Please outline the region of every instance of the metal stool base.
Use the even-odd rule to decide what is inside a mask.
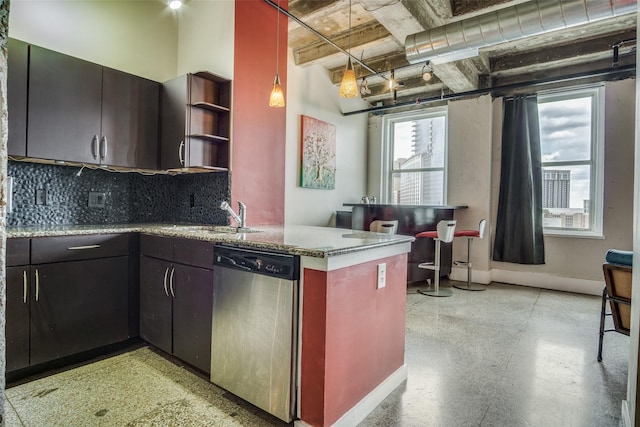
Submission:
[[[486,285],[482,285],[471,283],[472,284],[465,283],[463,284],[455,284],[452,286],[458,289],[469,291],[485,291],[486,289]]]
[[[446,289],[440,289],[436,290],[435,288],[431,287],[423,290],[418,290],[419,293],[427,296],[436,297],[449,297],[453,295],[453,291]]]

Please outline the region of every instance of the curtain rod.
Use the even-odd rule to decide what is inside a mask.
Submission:
[[[636,64],[632,64],[611,69],[610,68],[573,74],[517,83],[456,93],[433,97],[400,102],[392,105],[387,105],[342,113],[343,116],[347,116],[365,113],[376,113],[414,105],[426,106],[426,104],[447,100],[454,100],[467,97],[478,96],[497,92],[499,93],[521,88],[540,86],[551,83],[571,81],[589,77],[630,76],[635,74]]]

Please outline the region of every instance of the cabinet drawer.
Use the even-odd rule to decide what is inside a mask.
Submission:
[[[6,256],[6,265],[10,266],[29,265],[30,239],[26,238],[19,238],[17,239],[7,239]]]
[[[174,243],[173,260],[178,263],[205,268],[211,270],[213,269],[213,243],[198,240],[182,239],[175,238]]]
[[[147,256],[171,261],[173,257],[173,238],[143,234],[140,234],[140,254]]]
[[[36,238],[32,239],[31,250],[31,264],[37,264],[66,261],[93,259],[128,255],[129,243],[129,236],[126,234],[106,234],[102,235],[93,235],[61,237]]]

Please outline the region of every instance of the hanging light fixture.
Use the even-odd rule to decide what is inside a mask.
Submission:
[[[430,61],[427,61],[423,67],[422,70],[422,77],[425,82],[429,82],[432,79],[433,75],[433,69],[431,65]]]
[[[182,1],[180,0],[170,0],[168,3],[169,7],[174,10],[180,9],[182,5]]]
[[[280,13],[279,0],[278,0],[277,7],[277,24],[276,47],[276,72],[272,89],[269,100],[269,107],[285,107],[285,101],[283,91],[280,82],[278,70],[279,70],[279,29]]]
[[[359,92],[354,70],[351,58],[350,47],[351,49],[351,0],[349,0],[349,23],[348,46],[348,52],[349,56],[348,61],[339,90],[339,96],[346,98],[352,98],[357,97]]]

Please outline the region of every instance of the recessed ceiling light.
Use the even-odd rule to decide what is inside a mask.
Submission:
[[[180,0],[172,0],[170,1],[169,2],[169,7],[174,10],[175,10],[179,9],[182,5],[182,1]]]

